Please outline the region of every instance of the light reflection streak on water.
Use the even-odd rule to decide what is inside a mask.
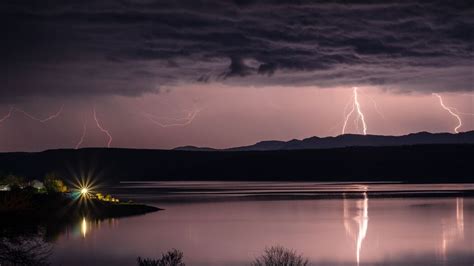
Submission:
[[[85,216],[82,220],[81,225],[81,233],[84,239],[85,238],[86,238],[87,233],[88,229],[87,220],[86,222]]]
[[[356,243],[356,261],[358,266],[360,263],[360,256],[362,248],[363,242],[367,234],[369,217],[368,216],[368,200],[367,193],[363,191],[363,199],[356,199],[356,205],[357,207],[355,215],[351,217],[349,205],[349,201],[344,197],[343,204],[344,226],[346,233],[354,239]],[[357,232],[354,232],[351,226],[351,221],[355,222],[357,226]]]
[[[452,220],[447,219],[446,224],[443,224],[442,232],[441,249],[441,254],[444,261],[446,261],[447,255],[448,246],[453,242],[457,240],[464,239],[464,199],[459,197],[456,200],[456,213],[455,226],[452,225]]]
[[[368,199],[367,194],[368,193],[364,192],[364,197],[363,201],[358,201],[359,209],[359,210],[362,209],[362,215],[361,217],[359,212],[359,216],[356,217],[359,225],[359,230],[357,240],[357,263],[359,266],[360,260],[360,254],[362,246],[362,243],[366,236],[368,227]]]
[[[85,239],[89,236],[90,238],[90,234],[97,229],[100,230],[102,226],[103,221],[99,220],[90,220],[85,217],[83,217],[74,227],[75,232],[80,232],[81,237]],[[110,218],[105,220],[107,228],[117,228],[119,225],[119,220],[114,218]]]
[[[457,226],[458,230],[463,237],[464,234],[464,199],[462,198],[456,198],[456,216]]]

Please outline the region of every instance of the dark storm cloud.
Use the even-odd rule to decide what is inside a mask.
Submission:
[[[96,1],[71,1],[49,0],[45,1],[4,1],[1,5],[0,18],[2,34],[0,67],[2,71],[0,97],[6,99],[36,95],[89,95],[104,94],[139,95],[146,92],[157,92],[160,86],[188,82],[223,82],[232,84],[271,85],[314,85],[324,87],[343,85],[351,86],[374,85],[406,91],[473,91],[473,40],[474,10],[470,1],[353,1],[294,1],[272,0],[260,1],[242,0],[230,1],[216,0],[162,1],[146,0]]]
[[[251,74],[256,70],[251,67],[247,65],[246,64],[243,59],[234,56],[231,59],[229,70],[221,74],[222,77],[226,78],[236,76],[237,76],[243,77]]]

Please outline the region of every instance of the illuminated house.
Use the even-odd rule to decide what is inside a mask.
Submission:
[[[33,187],[38,190],[41,190],[45,188],[43,182],[42,182],[38,180],[34,180],[32,181],[28,184],[32,187]]]

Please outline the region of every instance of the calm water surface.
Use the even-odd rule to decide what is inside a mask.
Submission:
[[[473,185],[426,185],[326,183],[194,182],[148,182],[144,183],[124,183],[113,190],[117,196],[151,204],[166,210],[145,215],[126,218],[95,221],[83,219],[65,229],[54,241],[54,252],[51,258],[52,265],[135,265],[137,256],[148,257],[158,257],[160,253],[173,248],[183,250],[187,265],[248,265],[256,257],[262,254],[264,248],[273,245],[282,245],[304,254],[315,265],[474,265],[474,199],[454,192],[474,190]]]

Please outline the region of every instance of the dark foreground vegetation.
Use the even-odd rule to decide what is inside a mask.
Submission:
[[[264,249],[264,254],[257,258],[249,264],[252,266],[305,266],[309,264],[308,259],[304,258],[301,254],[297,254],[297,252],[293,250],[288,249],[281,246],[274,246]],[[173,249],[166,253],[162,254],[160,258],[156,259],[151,259],[149,258],[143,259],[140,257],[137,258],[137,266],[185,266],[183,252]]]
[[[265,249],[264,254],[260,257],[255,259],[255,261],[250,265],[255,266],[304,266],[308,265],[308,260],[301,255],[296,253],[296,251],[285,248],[281,246],[274,246]]]
[[[156,259],[148,258],[143,258],[139,257],[137,258],[137,262],[138,266],[185,266],[185,263],[183,261],[183,252],[179,251],[180,250],[173,249],[161,255],[161,258]]]
[[[7,234],[4,231],[0,236],[0,265],[5,266],[15,266],[19,265],[36,266],[49,265],[48,260],[52,252],[52,244],[48,243],[43,237],[45,232],[37,231],[29,231],[20,233],[16,232]]]
[[[254,151],[187,151],[165,150],[105,149],[94,148],[75,150],[52,150],[36,153],[0,153],[0,169],[5,174],[11,173],[31,179],[54,170],[64,177],[70,178],[78,172],[95,170],[102,181],[111,183],[126,180],[246,180],[329,181],[393,181],[416,182],[472,182],[472,158],[474,158],[474,145],[453,145],[426,145],[379,147],[358,147],[310,150]]]

